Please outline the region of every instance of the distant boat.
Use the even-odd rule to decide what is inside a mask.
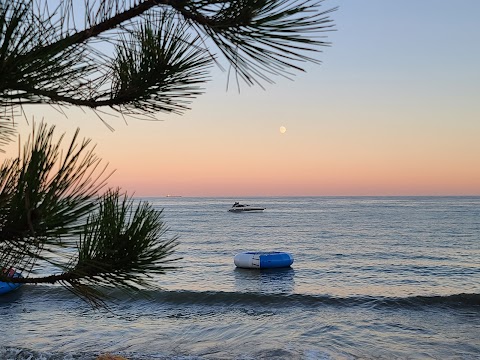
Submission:
[[[183,196],[177,195],[166,195],[166,197],[181,197]]]
[[[265,208],[261,207],[253,206],[245,204],[240,204],[239,202],[235,202],[232,207],[227,211],[232,212],[261,212],[265,210]]]
[[[0,295],[6,294],[19,288],[22,284],[18,283],[4,282],[0,281]],[[8,270],[10,271],[5,270],[1,270],[9,277],[15,278],[22,277],[21,274],[16,272],[12,269]]]

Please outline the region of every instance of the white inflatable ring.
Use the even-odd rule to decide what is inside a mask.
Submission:
[[[274,252],[243,252],[235,255],[234,260],[235,265],[240,268],[262,269],[273,268],[280,268],[287,267],[291,266],[294,261],[293,255],[285,252]]]

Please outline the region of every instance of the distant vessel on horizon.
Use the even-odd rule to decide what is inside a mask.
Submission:
[[[183,197],[180,195],[166,195],[166,197]]]

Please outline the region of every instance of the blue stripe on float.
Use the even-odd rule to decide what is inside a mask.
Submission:
[[[261,254],[260,257],[260,268],[270,268],[289,267],[293,262],[293,258],[290,254],[278,252],[278,253],[265,254]]]

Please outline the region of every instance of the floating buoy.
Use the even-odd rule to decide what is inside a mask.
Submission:
[[[19,288],[22,284],[18,283],[4,282],[0,281],[0,295],[8,293],[15,290]],[[2,271],[9,277],[15,278],[22,277],[20,274],[11,269],[10,271],[0,270],[1,271]]]
[[[293,255],[285,252],[243,252],[238,254],[234,258],[234,263],[237,267],[242,268],[261,269],[290,267],[294,261]]]

